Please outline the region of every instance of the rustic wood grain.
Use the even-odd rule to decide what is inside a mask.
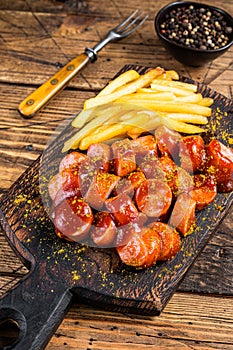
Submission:
[[[136,64],[148,66],[162,65],[166,68],[175,69],[182,75],[207,84],[213,89],[232,99],[233,95],[233,77],[232,48],[223,56],[206,66],[197,68],[187,67],[176,61],[161,46],[154,33],[153,22],[154,15],[167,1],[156,2],[151,0],[144,2],[137,0],[131,1],[59,0],[40,0],[16,1],[6,0],[0,2],[0,142],[0,195],[5,192],[22,173],[38,156],[63,120],[68,119],[80,109],[85,98],[93,96],[97,90],[101,89],[124,64]],[[85,306],[75,303],[49,344],[48,349],[129,349],[175,349],[232,349],[232,297],[227,298],[232,294],[232,209],[184,279],[179,290],[186,293],[176,293],[169,303],[160,317],[148,321],[131,316],[112,313]],[[149,12],[150,16],[143,29],[121,42],[108,45],[101,53],[97,62],[86,67],[79,76],[75,78],[69,86],[41,112],[30,121],[26,121],[18,115],[17,105],[33,90],[56,72],[58,68],[76,55],[82,52],[85,47],[93,45],[104,35],[109,28],[137,7]],[[0,295],[10,289],[27,271],[0,234]],[[220,6],[232,14],[233,10],[232,0],[216,0],[213,5]],[[187,293],[191,291],[198,293],[203,288],[203,284],[208,286],[207,293],[223,293],[226,297],[214,297]],[[212,0],[199,0],[199,2],[213,4]]]

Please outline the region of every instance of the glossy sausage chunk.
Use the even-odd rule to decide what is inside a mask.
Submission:
[[[116,174],[105,173],[107,172],[98,171],[96,175],[94,176],[86,193],[84,197],[86,201],[91,207],[96,209],[99,210],[103,207],[105,201],[109,196],[111,193],[113,189],[117,184],[120,179],[120,177],[115,175]]]
[[[168,155],[170,157],[174,160],[177,160],[179,155],[179,151],[180,143],[182,139],[181,135],[177,132],[168,128],[165,126],[159,126],[155,131],[155,139],[157,140],[158,148],[162,156]]]
[[[136,171],[132,172],[125,177],[120,180],[116,186],[114,190],[115,194],[117,195],[123,193],[127,194],[128,195],[132,198],[134,194],[134,192],[139,186],[146,178],[143,172],[141,171]]]
[[[136,162],[135,153],[133,149],[132,145],[129,139],[126,138],[126,139],[114,142],[112,145],[113,154],[114,162],[114,166],[116,175],[121,176],[125,176],[136,169]]]
[[[78,242],[84,239],[87,235],[91,227],[93,220],[93,215],[92,211],[90,207],[82,198],[78,198],[77,196],[73,196],[64,200],[56,207],[55,211],[54,224],[56,228],[57,232],[60,232],[60,234],[72,241]]]
[[[154,136],[152,135],[145,135],[131,141],[132,146],[135,153],[137,165],[141,160],[142,158],[146,156],[149,157],[158,157],[158,149],[156,140]]]
[[[190,197],[194,200],[196,201],[196,211],[202,210],[203,209],[213,202],[217,194],[217,188],[216,181],[214,176],[201,174],[196,174],[194,177],[194,188],[190,191],[189,192]]]
[[[178,196],[178,197],[176,201],[172,212],[170,217],[169,224],[170,225],[177,230],[184,236],[191,234],[196,222],[195,209],[196,205],[196,201],[191,198],[188,194],[184,193],[183,193]]]
[[[161,249],[160,254],[158,258],[159,260],[164,261],[169,259],[175,256],[178,251],[180,250],[181,241],[179,233],[173,228],[171,228],[168,224],[161,222],[155,222],[150,225],[151,229],[158,233],[161,239]]]
[[[152,179],[148,179],[141,183],[141,184],[137,189],[135,195],[135,199],[138,209],[149,217],[159,217],[167,213],[172,201],[172,192],[169,186],[164,182],[160,180]]]
[[[207,158],[206,171],[210,174],[215,176],[217,181],[218,185],[229,180],[232,180],[233,176],[233,150],[225,145],[219,141],[214,139],[207,145],[206,150]]]
[[[80,165],[83,161],[87,159],[87,156],[79,152],[73,151],[73,152],[66,154],[64,158],[61,161],[59,165],[59,171],[61,174],[63,170],[67,169],[78,170]]]
[[[142,228],[139,232],[135,232],[133,236],[126,245],[120,246],[116,248],[119,255],[122,261],[127,265],[136,267],[141,268],[149,267],[156,263],[160,255],[161,245],[161,240],[159,234],[155,231],[151,229],[147,228]]]
[[[115,242],[116,234],[117,231],[115,223],[110,213],[104,212],[99,212],[97,213],[96,213],[93,225],[91,232],[91,236],[93,241],[97,246],[102,247],[113,247]]]
[[[90,145],[87,151],[87,156],[91,158],[92,161],[95,165],[97,170],[104,170],[105,172],[109,172],[110,168],[111,153],[111,149],[109,145],[102,143],[98,143],[100,144],[94,144]]]
[[[199,135],[192,135],[190,136],[183,137],[182,143],[181,141],[180,146],[180,157],[181,167],[187,171],[192,174],[199,172],[197,171],[202,171],[205,163],[206,157],[205,147],[203,138]]]
[[[107,199],[105,203],[106,207],[109,211],[114,217],[120,225],[125,225],[135,220],[138,216],[138,211],[136,207],[130,197],[123,193],[117,196]]]
[[[62,178],[60,173],[57,173],[51,178],[48,184],[48,191],[51,199],[54,200],[58,191],[59,191],[62,186]]]
[[[180,167],[177,167],[176,172],[174,175],[173,179],[169,184],[172,190],[174,196],[176,197],[180,194],[183,193],[187,193],[193,189],[194,185],[193,176],[192,176],[184,169]]]

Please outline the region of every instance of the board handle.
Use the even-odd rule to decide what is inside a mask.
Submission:
[[[54,281],[54,283],[45,273],[42,277],[38,270],[34,270],[13,289],[0,300],[0,324],[10,321],[17,325],[19,332],[17,339],[15,339],[13,343],[0,349],[7,350],[41,350],[45,348],[67,312],[72,298],[72,293],[63,285]]]
[[[36,112],[38,112],[41,108],[61,90],[62,90],[75,75],[89,62],[89,58],[87,54],[82,53],[68,63],[63,67],[53,76],[47,81],[43,84],[31,94],[24,100],[20,104],[18,108],[19,112],[22,116],[26,118],[30,118],[34,116]]]

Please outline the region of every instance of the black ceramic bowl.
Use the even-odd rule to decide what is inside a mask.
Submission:
[[[187,43],[180,43],[180,39],[175,40],[168,37],[167,31],[163,33],[162,30],[161,25],[167,21],[170,16],[171,10],[175,14],[178,8],[182,8],[181,14],[182,12],[184,14],[187,9],[192,6],[199,11],[200,9],[204,9],[212,14],[218,14],[222,15],[225,24],[222,28],[222,30],[233,28],[233,17],[229,14],[223,10],[214,6],[189,1],[185,2],[180,1],[170,3],[161,9],[156,15],[154,23],[156,32],[161,41],[166,48],[172,55],[176,59],[181,62],[187,65],[194,66],[200,66],[205,64],[215,59],[226,52],[231,46],[233,42],[233,32],[226,34],[229,40],[224,46],[220,46],[215,48],[207,48],[204,42],[201,48],[187,46]],[[182,14],[178,20],[176,15],[174,15],[173,26],[170,31],[170,36],[175,32],[182,21]],[[216,38],[219,34],[218,30],[213,40],[217,40]],[[201,30],[203,31],[203,22],[200,25]],[[196,44],[192,44],[192,46],[197,46]],[[187,35],[188,29],[185,34]]]

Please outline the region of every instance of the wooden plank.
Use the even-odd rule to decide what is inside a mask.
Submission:
[[[126,14],[136,8],[141,8],[148,11],[153,17],[156,8],[160,8],[165,5],[162,1],[159,3],[149,0],[147,2],[143,2],[139,0],[134,0],[133,3],[120,1],[117,4],[113,1],[109,1],[107,7],[105,1],[96,2],[96,0],[81,1],[79,0],[41,0],[39,1],[29,0],[26,2],[23,0],[18,0],[17,2],[13,2],[10,0],[6,0],[0,3],[0,9],[9,10],[20,11],[24,11],[47,12],[54,13],[69,12],[73,13],[78,12],[91,14],[96,13],[110,16],[113,18],[123,14]],[[218,6],[230,12],[232,5],[231,0],[222,1],[220,0],[214,0],[214,6]],[[213,0],[199,0],[199,3],[205,3],[213,5]]]
[[[1,11],[1,18],[8,19],[1,22],[3,48],[0,52],[1,68],[1,81],[15,83],[19,82],[38,86],[47,79],[72,58],[83,51],[86,46],[91,46],[101,39],[112,26],[112,17],[108,17],[108,12],[115,10],[116,18],[129,11],[126,4],[119,13],[113,7],[112,3],[101,12],[94,1],[89,4],[89,16],[83,16],[81,12],[75,12],[68,16],[63,13],[59,16],[55,14],[40,12],[36,13],[15,11]],[[195,80],[203,81],[209,84],[223,73],[227,69],[227,81],[232,87],[233,69],[231,65],[233,48],[209,65],[197,68],[187,67],[174,60],[161,45],[154,32],[152,15],[141,30],[119,42],[109,44],[100,54],[97,62],[84,69],[81,74],[70,83],[70,87],[96,90],[102,88],[112,76],[112,61],[116,72],[125,64],[134,64],[154,66],[167,64],[165,68],[178,70],[181,74],[186,75]],[[159,4],[155,5],[151,0],[148,5],[139,6],[154,14],[159,8]],[[20,21],[25,21],[24,31],[17,25]],[[230,97],[228,89],[225,96]],[[7,66],[10,59],[11,69]],[[137,45],[137,49],[135,53],[135,45]]]
[[[69,349],[85,349],[106,350],[110,348],[114,350],[122,349],[124,350],[133,348],[143,350],[155,349],[164,350],[170,349],[189,350],[218,350],[230,350],[233,344],[232,321],[232,300],[228,299],[222,300],[216,297],[176,293],[170,301],[162,314],[158,317],[151,318],[145,317],[136,317],[132,315],[121,314],[106,312],[98,309],[81,305],[75,303],[70,310],[54,336],[48,345],[47,350],[55,350],[61,347]],[[211,319],[208,315],[212,315]]]

